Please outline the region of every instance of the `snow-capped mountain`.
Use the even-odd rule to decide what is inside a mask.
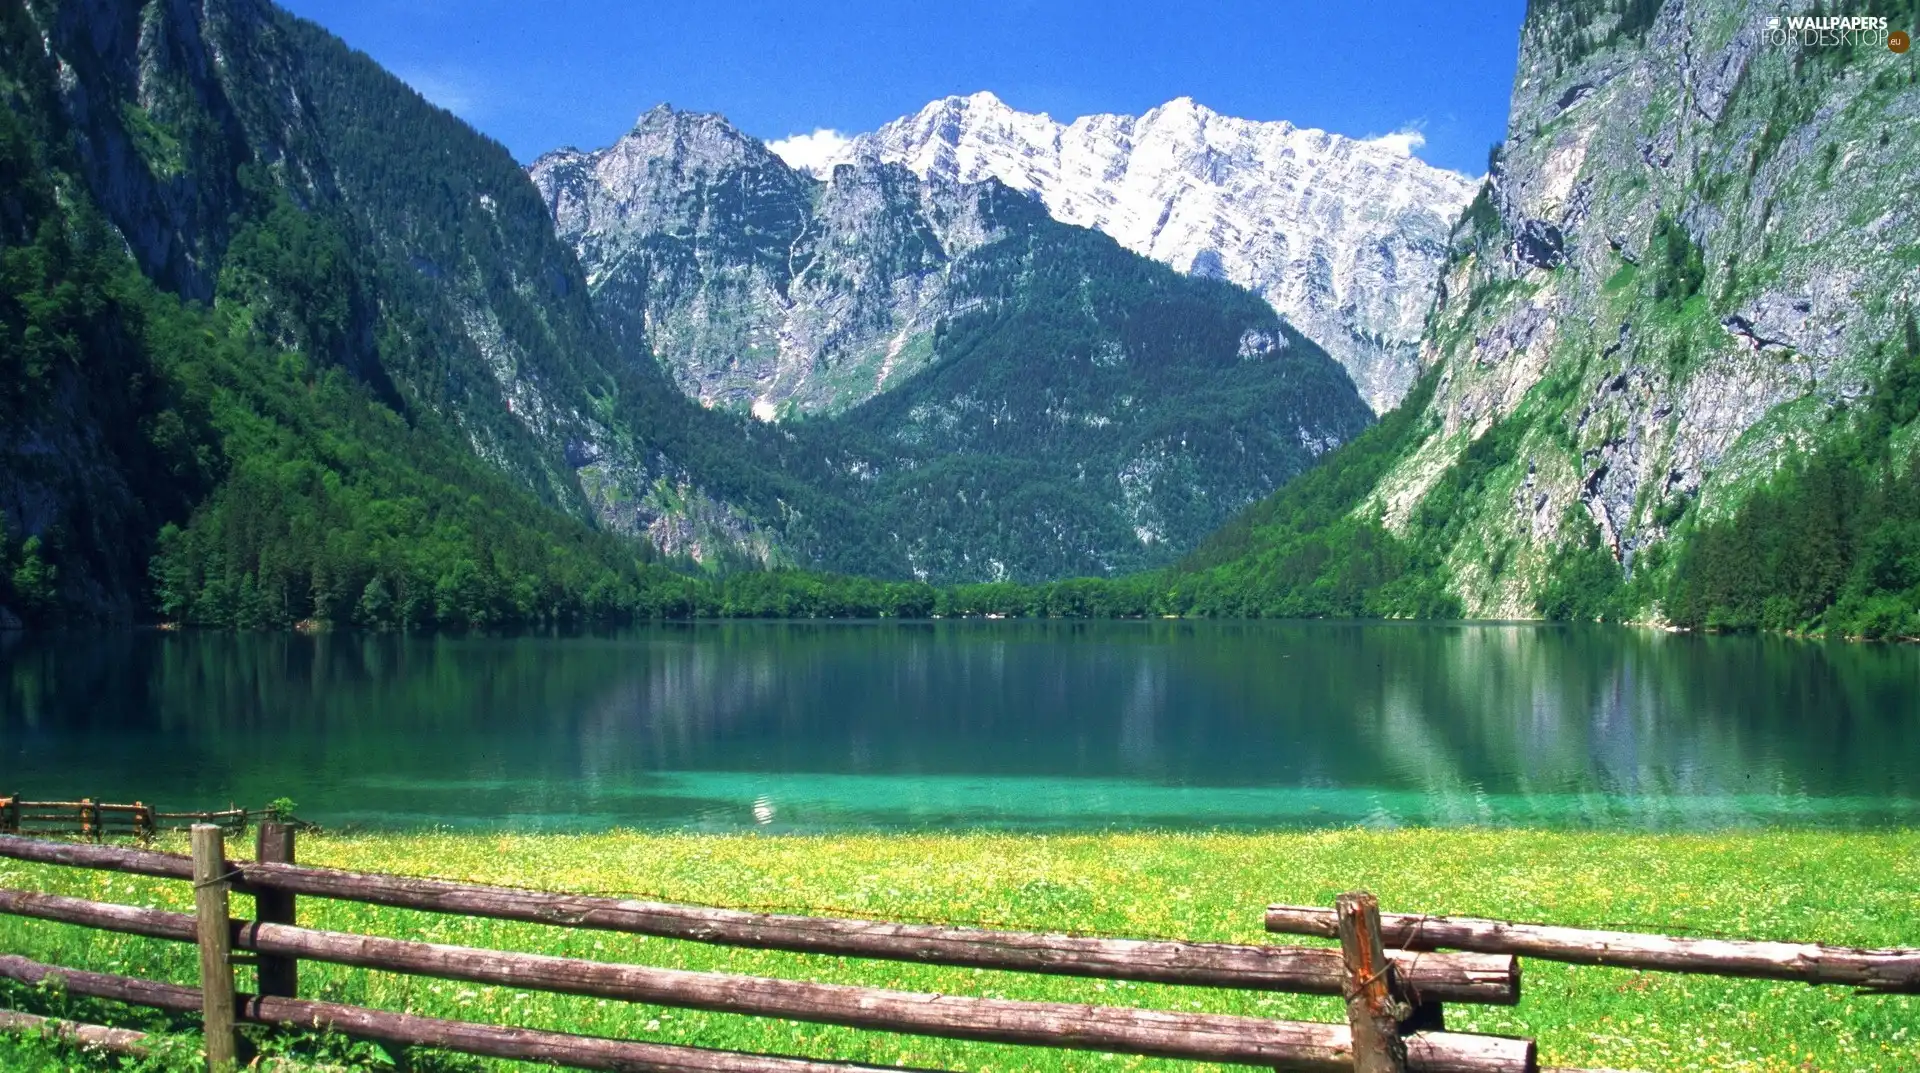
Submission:
[[[1417,373],[1417,343],[1442,270],[1449,231],[1477,190],[1477,181],[1409,156],[1403,139],[1360,140],[1280,122],[1257,122],[1220,115],[1184,97],[1135,116],[1093,114],[1063,125],[1044,114],[1022,113],[984,92],[932,102],[919,112],[852,139],[836,153],[790,154],[788,160],[826,177],[837,164],[873,159],[903,165],[921,176],[971,183],[989,177],[1038,197],[1056,219],[1107,233],[1126,247],[1191,273],[1224,277],[1256,292],[1345,366],[1365,399],[1378,411],[1393,406]]]
[[[762,434],[786,454],[780,472],[734,478],[727,492],[778,504],[780,525],[928,580],[978,581],[1090,575],[1162,565],[1369,424],[1369,410],[1337,363],[1261,298],[1221,280],[1185,276],[1095,230],[1057,221],[1038,200],[991,177],[964,183],[870,158],[833,169],[825,181],[797,169],[719,116],[661,107],[606,149],[547,153],[527,169],[561,240],[573,248],[595,311],[629,349],[643,343],[684,394],[708,406],[776,424]],[[814,515],[789,511],[793,491],[816,487],[862,519],[811,531]]]

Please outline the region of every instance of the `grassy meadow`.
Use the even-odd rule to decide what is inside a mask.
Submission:
[[[1209,834],[715,836],[626,832],[578,836],[447,833],[306,836],[299,856],[307,863],[573,891],[642,896],[697,903],[1124,936],[1266,943],[1260,911],[1270,901],[1328,905],[1342,889],[1370,888],[1386,908],[1568,924],[1876,946],[1920,945],[1920,832],[1756,832],[1674,835],[1478,830]],[[1920,997],[1859,996],[1841,988],[1661,975],[1523,961],[1523,1000],[1517,1008],[1449,1006],[1449,1028],[1537,1037],[1543,1064],[1647,1071],[1920,1071]],[[1196,1069],[1192,1063],[973,1044],[549,995],[307,964],[302,965],[302,995],[446,1017],[660,1041],[970,1071]],[[1157,1007],[1331,1021],[1343,1018],[1337,1000],[1057,978],[711,947],[677,941],[449,917],[303,899],[301,924],[449,943],[673,967],[730,971],[944,993]],[[57,964],[195,983],[191,947],[0,917],[0,949]],[[0,885],[191,911],[188,884],[0,861]],[[0,1005],[183,1036],[167,1054],[126,1068],[193,1069],[192,1022],[0,983]],[[35,1071],[118,1068],[115,1061],[33,1041],[0,1038],[0,1068]],[[336,1065],[384,1067],[384,1052],[333,1038],[269,1042]],[[452,1056],[416,1056],[414,1070],[511,1068]]]

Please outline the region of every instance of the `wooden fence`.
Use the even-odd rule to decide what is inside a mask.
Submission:
[[[0,797],[0,834],[75,835],[96,840],[112,836],[129,836],[147,841],[163,830],[182,831],[195,824],[211,824],[233,831],[242,831],[251,823],[282,818],[271,809],[251,810],[236,808],[218,811],[186,812],[161,812],[143,803],[123,804],[100,803],[87,798],[76,801],[28,801],[17,795]]]
[[[589,1069],[719,1073],[849,1073],[878,1067],[475,1024],[299,999],[298,962],[308,960],[475,983],[959,1039],[1251,1065],[1307,1073],[1531,1073],[1539,1068],[1532,1041],[1444,1031],[1445,1003],[1515,1004],[1521,988],[1517,954],[1580,963],[1848,984],[1884,992],[1920,992],[1920,952],[1686,939],[1382,914],[1369,894],[1342,895],[1332,910],[1274,906],[1267,913],[1268,930],[1338,938],[1339,949],[1111,939],[760,913],[532,891],[299,866],[291,827],[261,824],[253,863],[227,861],[220,827],[194,828],[192,856],[0,835],[0,857],[194,882],[195,913],[184,914],[0,888],[0,912],[199,945],[201,988],[73,970],[0,954],[0,976],[33,984],[57,977],[67,992],[204,1016],[209,1068],[232,1066],[244,1057],[236,1023],[328,1028],[398,1047],[421,1046]],[[466,948],[295,927],[295,897],[320,897],[400,908],[764,949],[1097,978],[1342,996],[1348,1010],[1345,1024],[927,994]],[[235,951],[250,952],[258,969],[257,995],[235,992]],[[254,897],[256,920],[231,920],[229,901],[234,892]],[[77,1025],[70,1035],[105,1040],[113,1030]]]
[[[294,897],[321,897],[418,910],[666,937],[733,946],[1109,979],[1334,995],[1357,993],[1392,965],[1394,979],[1434,1014],[1437,1002],[1516,1004],[1520,993],[1517,961],[1508,955],[1381,952],[1376,933],[1372,955],[1354,957],[1335,949],[1090,938],[737,911],[529,891],[299,866],[290,827],[263,823],[253,863],[225,860],[221,828],[196,826],[191,857],[120,847],[0,836],[0,857],[194,882],[195,913],[177,913],[18,890],[0,890],[0,913],[199,944],[202,986],[198,989],[40,964],[15,956],[0,956],[0,977],[34,983],[57,976],[67,992],[204,1015],[210,1068],[232,1065],[242,1057],[236,1022],[323,1027],[401,1047],[425,1046],[593,1069],[807,1073],[875,1068],[832,1062],[599,1038],[435,1019],[299,999],[298,961],[309,960],[483,984],[959,1039],[1242,1064],[1313,1073],[1359,1070],[1354,1025],[1287,1021],[1255,1017],[937,995],[466,948],[294,927]],[[1531,1073],[1538,1068],[1532,1041],[1423,1028],[1404,1032],[1397,1023],[1387,1027],[1407,1055],[1404,1069],[1433,1073]],[[258,995],[236,994],[233,982],[234,951],[251,952],[260,968]],[[255,921],[230,920],[229,899],[236,892],[255,897]]]
[[[1381,917],[1382,940],[1399,950],[1418,951],[1443,949],[1508,954],[1582,965],[1847,986],[1875,994],[1920,994],[1920,949],[1859,949],[1800,943],[1681,937],[1512,923],[1479,919],[1394,914]],[[1266,927],[1269,932],[1324,937],[1337,937],[1339,922],[1328,909],[1275,905],[1267,910]]]

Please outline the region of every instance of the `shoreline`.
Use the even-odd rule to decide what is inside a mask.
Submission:
[[[686,617],[536,623],[485,629],[441,627],[390,629],[335,626],[309,618],[282,628],[235,628],[195,625],[174,621],[79,624],[40,629],[0,625],[0,637],[27,638],[127,632],[230,636],[381,637],[475,637],[506,638],[560,634],[564,636],[644,627],[734,625],[925,625],[967,623],[1006,625],[1073,624],[1214,624],[1226,626],[1276,625],[1421,626],[1456,628],[1620,628],[1650,631],[1674,636],[1776,638],[1812,643],[1920,645],[1920,635],[1864,636],[1761,629],[1692,628],[1660,620],[1607,621],[1480,618],[1445,619],[1399,618],[1229,618],[1181,615],[1041,616],[993,614],[912,617],[866,616],[774,617],[746,616]]]

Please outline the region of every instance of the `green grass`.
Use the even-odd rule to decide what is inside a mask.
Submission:
[[[1920,944],[1920,830],[1875,833],[1751,832],[1699,836],[1461,830],[1344,831],[1317,833],[753,837],[620,832],[591,836],[429,834],[308,837],[300,854],[307,863],[586,892],[616,892],[698,903],[1132,936],[1266,943],[1260,909],[1271,900],[1326,905],[1343,889],[1372,889],[1386,908],[1582,925],[1881,946]],[[1855,995],[1845,989],[1527,963],[1518,1008],[1450,1007],[1450,1028],[1536,1036],[1544,1064],[1644,1070],[1920,1070],[1920,999]],[[723,970],[945,993],[1149,1006],[1332,1021],[1342,1017],[1333,999],[1100,982],[719,948],[681,942],[421,914],[307,899],[300,904],[303,925],[660,966]],[[734,1016],[669,1010],[308,965],[302,965],[302,995],[434,1015],[671,1042],[969,1070],[1197,1068],[1183,1063],[958,1043]],[[191,948],[11,918],[0,920],[0,949],[59,964],[193,983]],[[49,890],[113,901],[187,908],[187,885],[0,861],[0,886]],[[37,1044],[0,1044],[0,1068],[85,1068]],[[76,1002],[69,1016],[179,1032],[193,1026]],[[63,1000],[13,989],[0,1002],[59,1014]],[[490,1068],[455,1059],[437,1069]]]

